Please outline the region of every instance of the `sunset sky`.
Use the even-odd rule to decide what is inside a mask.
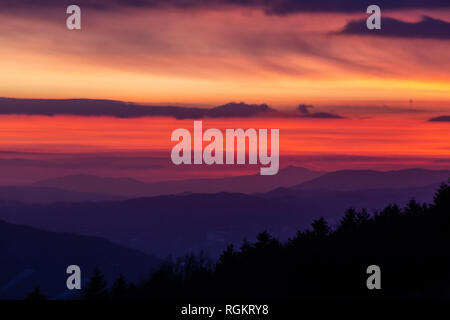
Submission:
[[[104,98],[140,102],[164,103],[169,102],[214,105],[236,100],[252,103],[269,103],[283,108],[301,103],[330,104],[348,103],[359,104],[403,103],[410,100],[432,106],[448,107],[450,86],[450,46],[449,42],[450,6],[441,1],[444,8],[395,8],[382,10],[382,18],[394,18],[405,23],[420,21],[424,15],[445,21],[447,30],[426,23],[423,28],[435,29],[429,38],[413,38],[418,27],[410,26],[411,32],[402,37],[372,36],[369,30],[359,35],[338,34],[349,22],[367,17],[363,3],[348,10],[343,2],[342,9],[331,12],[321,7],[322,0],[317,2],[317,12],[311,13],[301,9],[285,14],[269,13],[257,6],[210,6],[201,1],[184,1],[200,4],[191,8],[184,8],[180,6],[128,5],[96,8],[82,3],[109,3],[105,1],[78,1],[82,11],[82,31],[70,31],[65,27],[66,7],[59,1],[42,1],[43,5],[19,5],[27,1],[13,1],[0,11],[0,37],[2,44],[0,55],[1,96],[26,98]],[[159,1],[139,1],[151,4]],[[175,4],[183,1],[166,1]]]
[[[233,101],[257,104],[265,103],[278,110],[294,110],[298,104],[314,104],[314,111],[338,113],[344,119],[204,119],[207,127],[280,128],[281,165],[302,165],[313,169],[330,170],[345,168],[362,168],[387,169],[409,167],[450,168],[450,122],[428,122],[430,118],[450,114],[450,2],[446,0],[377,1],[382,11],[382,31],[365,30],[366,1],[222,0],[209,1],[191,0],[77,1],[82,11],[82,31],[69,31],[66,27],[66,3],[54,0],[36,1],[7,1],[0,3],[0,96],[12,98],[66,99],[75,98],[108,99],[155,105],[213,107]],[[105,175],[131,176],[148,180],[179,179],[198,175],[217,176],[257,171],[249,168],[172,168],[168,154],[171,148],[170,131],[180,127],[191,128],[193,121],[162,118],[119,119],[110,117],[30,116],[0,114],[0,167],[7,171],[2,184],[29,182],[46,177],[82,172]],[[91,163],[92,154],[105,156],[105,165]]]

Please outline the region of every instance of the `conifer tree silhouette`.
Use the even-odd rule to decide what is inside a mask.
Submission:
[[[445,183],[441,184],[439,188],[434,197],[434,203],[436,207],[438,210],[450,212],[450,178],[448,182],[449,183]]]
[[[39,287],[36,287],[34,290],[27,294],[25,300],[34,301],[41,301],[46,300],[46,296],[42,294]]]
[[[313,230],[312,231],[313,235],[318,238],[323,238],[329,235],[331,229],[326,220],[322,217],[320,219],[313,221],[312,226]]]
[[[113,284],[110,291],[110,298],[113,300],[121,300],[125,298],[128,290],[129,286],[123,274],[120,274]]]
[[[108,298],[107,285],[103,275],[100,270],[96,268],[93,275],[90,279],[88,283],[88,284],[84,290],[84,299],[87,300],[105,300]]]

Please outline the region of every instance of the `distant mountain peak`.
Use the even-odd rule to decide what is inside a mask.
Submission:
[[[148,183],[132,178],[109,178],[84,174],[73,175],[57,178],[42,180],[34,183],[32,186],[49,187],[79,192],[83,192],[100,193],[114,196],[127,197],[145,197],[166,194],[195,193],[234,192],[247,193],[251,193],[266,192],[278,187],[289,187],[317,177],[323,174],[324,172],[312,171],[302,167],[289,166],[280,170],[278,174],[270,177],[257,174],[227,177],[225,178],[212,178],[194,179],[174,181],[167,181]]]
[[[294,187],[294,189],[325,189],[345,191],[370,189],[420,187],[442,182],[447,180],[450,175],[450,170],[431,170],[420,168],[405,169],[388,171],[362,170],[341,170],[328,173],[321,176],[310,181],[305,182]]]

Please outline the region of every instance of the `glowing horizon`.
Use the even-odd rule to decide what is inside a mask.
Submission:
[[[193,129],[193,120],[177,120],[165,117],[130,119],[119,119],[107,117],[41,116],[9,116],[0,116],[0,165],[4,170],[3,183],[28,183],[47,177],[56,177],[72,174],[87,173],[106,176],[133,177],[148,181],[175,180],[204,177],[220,177],[256,173],[258,166],[242,165],[229,166],[211,165],[174,166],[170,159],[170,152],[175,143],[170,141],[171,132],[177,128]],[[419,118],[396,116],[390,122],[383,118],[354,119],[282,119],[264,118],[203,119],[205,128],[280,128],[280,169],[290,165],[301,166],[315,170],[365,169],[386,170],[422,167],[432,169],[449,169],[450,158],[449,135],[449,123],[431,123]]]

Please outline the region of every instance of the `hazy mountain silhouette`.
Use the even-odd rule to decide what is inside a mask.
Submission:
[[[86,192],[100,192],[111,195],[133,197],[145,196],[148,185],[145,183],[136,179],[128,178],[114,178],[94,176],[95,175],[78,174],[80,175],[73,175],[57,178],[45,180],[42,180],[32,184],[34,186],[56,188],[76,192],[80,192],[83,190]]]
[[[0,207],[0,217],[10,222],[25,224],[51,231],[63,231],[79,234],[101,236],[120,244],[163,257],[172,254],[176,256],[187,252],[204,250],[214,256],[221,252],[226,244],[239,242],[244,238],[252,239],[260,230],[267,230],[281,239],[285,239],[293,234],[297,229],[306,227],[320,215],[333,222],[349,207],[366,208],[371,212],[376,209],[380,209],[388,203],[406,204],[413,197],[422,202],[428,202],[432,200],[436,185],[418,188],[359,190],[355,191],[278,189],[268,193],[249,195],[233,193],[170,195],[113,202],[67,203],[40,205],[4,205]]]
[[[17,186],[0,186],[0,197],[1,201],[13,201],[27,203],[44,203],[67,202],[79,202],[102,201],[107,201],[120,200],[120,197],[96,193],[81,192],[77,192],[54,188],[49,187]]]
[[[314,306],[314,313],[332,300],[341,302],[366,300],[377,304],[389,301],[441,301],[450,299],[450,253],[448,249],[450,242],[450,180],[438,187],[432,201],[426,204],[412,200],[406,205],[388,204],[375,214],[370,214],[365,210],[348,209],[333,227],[322,217],[315,219],[308,228],[299,230],[287,240],[281,241],[266,231],[259,233],[254,241],[242,241],[239,246],[229,244],[216,261],[210,261],[201,253],[197,255],[189,254],[180,259],[167,261],[140,283],[126,287],[123,277],[118,277],[112,289],[108,291],[98,275],[92,278],[89,293],[86,300],[146,300],[162,302],[167,301],[225,301],[232,300],[251,301],[320,302]],[[375,266],[379,275],[372,278],[369,266]]]
[[[450,172],[418,169],[405,170],[385,172],[348,170],[329,173],[294,187],[280,188],[265,192],[251,194],[231,193],[195,193],[137,198],[129,200],[85,203],[68,203],[29,205],[4,202],[0,208],[0,217],[10,222],[25,224],[47,230],[69,232],[78,234],[100,236],[120,244],[164,257],[169,254],[180,255],[186,252],[204,250],[216,256],[226,244],[240,241],[245,237],[253,237],[262,230],[267,230],[281,239],[285,239],[298,229],[307,226],[320,215],[332,222],[350,207],[366,208],[370,211],[380,209],[388,203],[406,204],[413,197],[422,202],[430,202],[438,183],[448,180]],[[242,190],[249,188],[270,188],[262,181],[273,181],[273,186],[283,184],[295,184],[296,173],[304,178],[322,174],[301,168],[290,167],[282,171],[279,175],[267,177],[257,175],[253,176],[218,179],[185,181],[179,185],[175,182],[148,184],[132,179],[115,179],[81,176],[50,181],[61,188],[74,188],[112,193],[127,192],[131,196],[138,192],[179,192],[206,189],[210,192],[227,188]]]
[[[321,176],[310,181],[304,182],[292,188],[298,190],[311,189],[325,189],[345,191],[368,189],[397,188],[410,188],[430,185],[444,181],[450,176],[450,170],[437,170],[415,169],[404,169],[406,170],[390,171],[385,172],[369,170],[344,170],[328,173]]]
[[[76,264],[81,267],[82,275],[86,281],[95,267],[100,267],[108,279],[112,279],[122,272],[126,273],[127,277],[137,279],[147,273],[149,269],[157,266],[159,260],[135,250],[122,247],[100,238],[44,231],[24,226],[11,224],[0,220],[0,246],[1,250],[0,259],[1,272],[0,277],[0,298],[15,298],[20,299],[24,298],[25,294],[37,286],[50,298],[67,298],[75,293],[67,290],[66,285],[67,274],[65,269],[70,265]]]
[[[342,170],[328,173],[317,171],[313,171],[300,167],[290,166],[280,170],[277,175],[269,176],[262,176],[258,174],[215,179],[195,179],[176,181],[169,181],[153,183],[146,183],[135,179],[125,178],[110,178],[87,175],[75,175],[39,181],[32,186],[56,188],[77,192],[97,193],[131,198],[136,197],[145,197],[169,194],[194,193],[213,193],[226,192],[251,194],[256,193],[264,193],[279,188],[292,188],[296,190],[315,189],[327,189],[341,191],[376,189],[407,188],[426,186],[444,181],[450,174],[450,170],[409,169],[394,171],[354,170]]]
[[[310,180],[320,176],[324,172],[313,171],[300,167],[290,166],[280,170],[277,175],[269,176],[262,176],[258,174],[215,179],[196,179],[177,181],[172,181],[153,183],[145,183],[136,179],[122,178],[108,178],[89,175],[74,175],[54,179],[44,180],[34,183],[33,186],[57,188],[77,192],[83,192],[98,193],[130,197],[141,197],[161,195],[165,194],[194,193],[207,193],[230,192],[249,193],[266,192],[279,187],[289,187],[304,181]]]

